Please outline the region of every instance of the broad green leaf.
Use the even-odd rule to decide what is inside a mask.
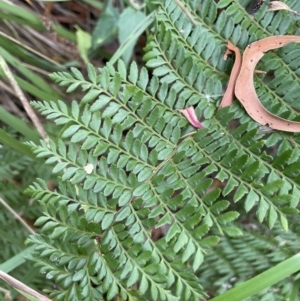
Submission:
[[[92,39],[91,35],[87,32],[82,30],[79,26],[76,26],[77,32],[76,30],[77,44],[78,49],[81,57],[85,63],[86,64],[90,63],[89,62],[88,53],[92,46]]]

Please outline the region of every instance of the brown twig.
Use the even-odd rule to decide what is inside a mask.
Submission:
[[[17,95],[21,102],[25,110],[37,129],[43,139],[46,141],[48,140],[48,137],[43,127],[34,111],[30,105],[23,92],[20,88],[15,79],[7,64],[5,60],[0,55],[0,66],[3,70],[6,76]]]
[[[60,66],[60,64],[48,57],[44,55],[40,52],[34,49],[33,48],[26,45],[11,37],[5,33],[1,31],[0,30],[0,35],[5,37],[6,38],[10,40],[18,45],[19,45],[27,50],[44,59],[54,64],[55,65]]]
[[[10,211],[15,218],[20,221],[25,228],[32,234],[35,234],[34,230],[31,229],[28,225],[21,217],[18,213],[14,211],[14,209],[9,206],[2,198],[0,198],[0,202],[6,209]]]
[[[0,271],[0,278],[2,279],[17,290],[25,293],[41,301],[52,301],[52,300],[42,295],[31,288],[24,284],[18,280],[9,275],[2,271]]]
[[[179,1],[181,0],[174,0],[175,2],[181,9],[183,11],[193,24],[193,25],[197,25],[197,24],[190,12],[186,9],[186,7]]]

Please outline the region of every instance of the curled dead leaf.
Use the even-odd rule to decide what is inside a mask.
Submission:
[[[227,49],[224,55],[224,60],[227,60],[227,56],[233,52],[235,53],[235,60],[231,73],[228,85],[219,107],[222,108],[228,106],[230,106],[233,102],[234,98],[234,94],[235,84],[240,71],[241,66],[242,62],[242,57],[239,48],[235,46],[229,41],[228,40]]]
[[[269,7],[267,11],[271,11],[286,10],[291,12],[297,15],[300,15],[297,11],[292,10],[288,5],[280,1],[271,1],[269,5]]]
[[[256,93],[253,80],[253,75],[256,65],[266,52],[270,50],[280,48],[291,42],[296,42],[300,43],[300,36],[285,35],[287,36],[273,36],[262,39],[247,46],[242,59],[242,66],[235,84],[235,94],[247,112],[254,120],[263,125],[266,125],[273,129],[292,132],[300,132],[300,122],[290,121],[282,118],[273,114],[264,108],[259,99]]]
[[[197,128],[201,129],[204,128],[203,126],[198,119],[195,113],[194,107],[192,106],[185,109],[181,109],[179,110],[187,119],[190,123],[192,125]]]

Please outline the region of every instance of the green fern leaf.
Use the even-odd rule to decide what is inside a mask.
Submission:
[[[218,243],[226,250],[223,244],[251,239],[251,233],[237,239],[247,231],[232,223],[240,216],[245,219],[253,212],[260,223],[265,221],[270,228],[276,228],[278,220],[284,230],[288,230],[287,214],[296,213],[299,200],[299,135],[290,133],[263,133],[259,125],[250,119],[238,102],[219,111],[218,109],[233,60],[224,61],[223,56],[228,38],[243,50],[251,42],[270,35],[296,33],[294,18],[285,12],[269,13],[265,4],[252,18],[238,0],[213,1],[209,0],[187,1],[186,7],[195,21],[195,26],[175,1],[167,0],[162,3],[156,15],[156,24],[149,36],[144,57],[147,69],[153,69],[151,73],[143,66],[140,70],[134,62],[126,70],[124,62],[119,61],[116,68],[110,64],[98,71],[88,65],[88,80],[76,68],[71,69],[72,74],[61,72],[52,74],[53,80],[70,92],[80,88],[87,93],[69,108],[62,102],[32,102],[33,107],[55,123],[61,131],[57,142],[30,144],[37,157],[44,158],[60,176],[58,191],[50,191],[42,181],[38,181],[26,191],[35,199],[41,202],[44,214],[36,223],[42,227],[41,234],[30,238],[30,242],[37,246],[33,258],[49,278],[54,278],[60,288],[51,295],[58,300],[111,300],[117,296],[122,299],[173,300],[198,300],[207,296],[200,284],[208,281],[205,277],[199,282],[195,272],[207,258],[210,263],[219,247],[211,248]],[[258,68],[267,72],[274,70],[274,80],[266,80],[259,75],[255,76],[256,89],[265,107],[284,118],[296,119],[296,105],[288,101],[297,95],[297,88],[292,85],[293,81],[298,81],[299,51],[293,52],[287,47],[266,56]],[[204,129],[195,131],[179,111],[194,105],[196,114],[203,119]],[[223,277],[229,271],[232,276],[249,277],[239,262],[236,271],[220,262],[220,273]],[[160,229],[161,235],[154,240],[152,234]]]

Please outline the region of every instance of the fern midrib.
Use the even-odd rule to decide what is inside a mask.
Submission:
[[[299,137],[299,136],[298,134],[295,138],[295,132],[294,135],[289,135],[286,133],[281,134],[285,136],[283,137],[286,138],[291,144],[295,149],[297,147],[300,151],[300,141],[298,142],[294,140],[296,139],[293,139]]]
[[[206,28],[215,36],[219,37],[219,38],[222,42],[226,44],[227,42],[228,41],[221,36],[220,37],[219,33],[214,30],[212,26],[208,27],[204,21],[204,20],[200,18],[198,14],[196,14],[190,7],[190,9],[193,13],[194,20],[195,19],[199,21],[202,26]],[[277,57],[280,62],[282,67],[284,67],[288,74],[291,74],[296,81],[299,78],[295,72],[295,71],[291,69],[287,63],[285,63],[283,59],[275,52],[275,56]],[[190,51],[194,54],[196,53],[189,45],[187,39],[186,41],[178,31],[175,25],[169,17],[169,15],[165,9],[165,14],[169,19],[169,21],[173,24],[173,28],[176,28],[175,32],[177,33],[177,37],[182,41],[185,46],[189,46]],[[252,20],[251,18],[251,24],[255,24],[257,28],[258,28],[264,32],[266,36],[271,36],[274,34],[273,33],[267,30],[258,23],[254,17]],[[298,116],[298,112],[291,108],[287,103],[282,101],[282,98],[278,96],[278,98],[282,104],[283,105],[288,108],[291,112],[294,112]],[[248,14],[244,8],[239,3],[235,3],[233,4],[238,5],[240,10],[243,11],[244,17],[243,19],[245,19],[245,15],[249,20]],[[214,68],[215,67],[210,66],[210,68],[225,76],[225,78],[229,78],[227,74],[223,74],[219,71]],[[268,90],[271,91],[267,85],[263,85],[261,86],[267,87]],[[226,10],[225,12],[227,17],[231,19],[231,16],[227,15]],[[158,41],[156,45],[159,45]],[[269,13],[273,13],[271,12],[266,12]],[[200,56],[197,53],[198,57]],[[164,5],[163,8],[165,8]],[[162,50],[161,51],[163,54]]]
[[[232,137],[230,139],[235,142],[236,146],[241,148],[244,152],[253,157],[263,165],[269,167],[274,173],[279,174],[284,180],[289,181],[289,178],[283,174],[277,169],[276,169],[270,164],[266,161],[263,161],[259,156],[252,152],[242,144],[229,132],[227,128],[222,126],[222,124],[218,122],[218,121],[215,117],[214,120],[220,127],[225,132],[226,132],[228,137]],[[285,215],[284,213],[280,212],[280,210],[270,201],[268,196],[266,196],[257,189],[258,188],[252,187],[250,183],[246,182],[241,178],[233,173],[232,173],[230,169],[226,169],[226,173],[227,172],[239,182],[241,182],[250,189],[254,191],[270,204],[269,205],[275,209],[279,214]],[[215,164],[219,166],[219,168],[223,170],[224,168],[208,154],[207,155]],[[195,145],[201,152],[201,150],[197,144],[196,142]],[[298,184],[293,182],[293,184],[300,188]],[[291,178],[290,180],[293,181]]]
[[[56,252],[59,253],[64,253],[62,254],[72,257],[70,258],[74,258],[76,257],[81,258],[79,257],[83,255],[81,253],[80,256],[76,254],[70,253],[64,249],[62,252],[62,250],[57,248],[52,245],[48,244],[43,238],[43,245],[47,247],[43,249],[54,250],[56,250],[52,253]],[[57,265],[53,263],[53,265],[45,262],[43,262],[43,264],[48,265],[53,268],[62,271],[60,268],[60,265]],[[69,270],[63,269],[63,272],[71,274],[71,273],[67,271]],[[87,259],[90,256],[86,256]],[[37,243],[37,241],[34,242]],[[40,244],[40,241],[39,242]]]
[[[172,216],[174,221],[176,221],[176,223],[180,225],[183,231],[194,243],[203,253],[207,253],[206,252],[199,244],[199,240],[198,242],[184,225],[177,217],[175,213],[174,215],[173,213],[166,204],[162,201],[160,203],[166,211],[168,213]],[[155,187],[152,187],[154,186],[150,184],[152,190],[156,196],[157,199],[159,199],[159,195],[156,192]]]
[[[219,32],[215,31],[213,26],[207,26],[206,22],[189,6],[191,12],[192,11],[193,18],[199,22],[202,26],[208,29],[208,31],[212,33],[214,37],[217,37],[226,45],[228,40],[221,36]],[[247,18],[250,22],[251,25],[255,24],[257,28],[258,28],[264,32],[267,36],[272,35],[274,35],[270,32],[269,32],[257,22],[255,18],[250,18],[247,11],[246,11],[244,7],[239,4],[238,2],[234,2],[235,5],[239,6],[239,8],[243,13],[243,18],[240,22],[240,23]],[[227,14],[227,12],[224,8],[223,10],[228,18],[231,18],[231,16]],[[175,24],[171,21],[172,23],[174,28],[176,28]],[[227,8],[231,6],[232,4],[231,2],[227,7]],[[184,40],[187,44],[187,41],[183,39],[183,42]],[[177,35],[181,36],[180,34]],[[168,14],[167,11],[166,14]],[[226,76],[228,76],[227,73]]]
[[[216,254],[218,254],[217,256],[218,260],[220,258],[222,258],[225,263],[226,261],[227,267],[228,268],[230,269],[232,274],[235,275],[237,274],[237,271],[232,261],[233,260],[229,260],[226,258],[226,254],[225,254],[221,252],[219,252],[219,248],[216,248],[216,249],[212,251]],[[227,275],[230,277],[231,277],[231,275]],[[214,268],[216,267],[211,267]],[[220,251],[222,251],[221,249]],[[224,274],[223,272],[222,274]]]
[[[170,291],[166,289],[158,283],[153,280],[152,277],[145,272],[144,272],[143,268],[136,264],[134,259],[127,251],[121,243],[118,244],[118,246],[123,250],[123,254],[125,253],[127,258],[132,264],[132,266],[136,267],[142,275],[144,275],[152,285],[153,285],[160,291],[164,291],[162,292],[166,295],[168,295],[173,296],[171,295],[170,295]],[[115,239],[119,242],[119,239],[113,227],[111,228],[114,233]],[[145,228],[143,227],[145,226],[141,225],[141,229]]]
[[[243,239],[247,240],[246,244],[243,240],[243,244],[247,245],[247,252],[254,254],[258,253],[261,258],[271,266],[274,265],[274,262],[279,262],[279,260],[275,261],[273,257],[272,258],[273,253],[266,253],[266,250],[272,250],[271,248],[275,246],[279,249],[279,242],[277,241],[273,242],[273,237],[264,237],[263,239],[256,233],[247,232],[248,236]],[[226,243],[230,246],[231,252],[224,253],[224,250],[228,250],[227,246],[220,248],[216,248],[211,250],[212,254],[208,254],[208,256],[212,256],[217,260],[213,260],[213,265],[208,265],[218,273],[218,267],[221,263],[215,258],[221,258],[232,271],[233,275],[240,275],[240,271],[233,264],[233,260],[226,255],[230,254],[234,254],[239,253],[239,250],[243,250],[239,247],[241,246],[241,241],[225,239],[226,240],[220,243],[222,244]],[[251,260],[249,260],[247,266],[248,267],[252,268],[253,272],[257,274],[259,272],[256,268],[257,265],[253,265]],[[286,252],[280,248],[280,251],[283,252],[285,257],[290,257],[291,253]],[[259,240],[260,244],[255,239]],[[275,234],[281,235],[282,234],[276,233]],[[238,251],[236,252],[237,247]]]
[[[293,107],[283,100],[283,97],[279,96],[275,91],[270,89],[270,87],[263,82],[262,78],[258,77],[255,77],[256,81],[257,82],[261,85],[260,86],[266,89],[266,93],[262,93],[264,94],[273,95],[274,99],[278,100],[278,104],[279,102],[283,108],[284,107],[287,108],[290,113],[290,114],[299,115],[299,112],[294,109]],[[294,118],[290,119],[284,118],[288,120],[294,120],[292,119]],[[270,104],[270,100],[266,100],[269,102]],[[262,103],[263,105],[263,102]]]
[[[93,173],[89,174],[89,176],[94,175],[96,179],[97,178],[103,180],[112,184],[117,187],[118,186],[130,191],[133,191],[133,188],[130,186],[126,186],[123,184],[122,183],[113,181],[106,177],[102,176],[94,171]],[[72,166],[76,167],[80,170],[84,171],[86,174],[86,172],[83,167],[79,165],[75,162],[71,161],[57,153],[58,152],[54,152],[52,149],[48,149],[48,153],[49,153],[47,156],[53,155],[61,159],[62,162],[66,162],[70,164]],[[41,147],[37,147],[38,150],[42,150],[44,151],[45,149]]]
[[[131,110],[121,101],[107,90],[106,90],[101,87],[99,82],[96,84],[89,82],[85,80],[69,79],[69,82],[72,83],[80,82],[80,86],[86,85],[90,87],[89,89],[93,88],[100,91],[100,95],[102,93],[108,96],[110,99],[115,101],[119,106],[123,108],[127,111],[129,115],[133,116],[136,121],[142,125],[156,136],[160,138],[160,140],[163,140],[167,145],[173,147],[174,149],[175,144],[172,144],[171,141],[165,138],[161,135],[154,131],[152,127],[151,127],[142,119]],[[137,158],[141,163],[145,165],[145,163],[149,167],[154,167],[146,162],[141,161]],[[67,115],[64,116],[70,117],[74,120],[76,121],[77,120],[72,117]],[[98,132],[97,134],[98,136],[104,140],[104,137],[98,135]],[[154,101],[155,106],[160,104],[155,102]],[[90,131],[91,130],[84,125],[82,125],[86,128]],[[128,153],[131,157],[135,158],[129,153]],[[112,142],[108,140],[110,145]],[[62,114],[64,113],[60,111],[61,115]],[[121,151],[124,152],[124,150]]]
[[[142,222],[134,209],[131,203],[129,205],[131,209],[131,211],[134,215],[140,226],[143,232],[146,237],[148,242],[152,245],[153,249],[160,255],[161,260],[163,260],[164,264],[166,264],[171,271],[176,275],[178,279],[182,279],[180,280],[185,283],[187,287],[190,287],[190,290],[194,292],[195,294],[200,295],[199,292],[195,291],[194,287],[190,285],[190,283],[186,280],[180,276],[180,275],[172,266],[169,262],[164,256],[160,250],[155,244],[149,234],[146,230],[142,223]]]
[[[40,191],[46,193],[46,191],[48,195],[56,196],[60,198],[61,199],[65,199],[67,198],[70,202],[79,204],[80,205],[83,207],[88,207],[96,209],[100,211],[105,211],[106,213],[110,213],[114,214],[117,212],[108,208],[99,207],[99,205],[93,205],[89,203],[88,204],[79,200],[73,198],[66,195],[62,195],[55,191],[46,190],[42,190],[39,188],[41,187],[37,188],[33,191],[30,192],[32,193],[36,193],[36,191]],[[101,210],[99,210],[99,208],[103,209]]]
[[[66,222],[60,221],[57,219],[56,219],[47,213],[48,214],[44,213],[45,215],[49,217],[49,220],[55,221],[57,225],[58,225],[64,228],[70,229],[73,233],[74,234],[81,233],[83,238],[84,234],[85,235],[89,236],[91,240],[91,238],[97,236],[95,232],[88,232],[87,229],[83,230],[82,231],[79,227],[77,228],[75,227],[70,225],[70,224]]]
[[[190,185],[182,175],[182,174],[172,160],[172,157],[177,154],[176,153],[181,144],[185,143],[187,141],[191,140],[190,136],[182,140],[176,147],[170,156],[162,162],[159,166],[159,168],[155,169],[155,174],[153,173],[149,179],[145,181],[145,183],[149,183],[152,191],[155,195],[158,200],[160,199],[158,194],[157,194],[154,186],[153,186],[151,182],[151,178],[156,174],[163,168],[166,163],[172,161],[172,165],[174,166],[177,171],[177,173],[180,177],[186,184],[186,187],[189,187]],[[198,243],[191,234],[191,237],[188,230],[186,230],[183,224],[177,218],[164,202],[160,202],[160,203],[165,209],[173,218],[173,219],[177,221],[177,223],[181,225],[183,229],[185,229],[186,234],[192,238],[192,239],[199,248],[205,253],[205,251]],[[194,190],[191,188],[192,192],[199,201],[199,204],[201,204],[206,208],[207,212],[211,212],[207,206],[201,199],[198,195],[194,194]],[[210,213],[215,221],[219,229],[220,229],[220,233],[222,233],[221,226],[220,228],[219,224],[213,215]]]
[[[106,271],[106,273],[110,273],[109,274],[117,286],[121,287],[126,294],[127,294],[127,288],[123,286],[119,280],[115,275],[109,266],[104,256],[100,256],[100,254],[98,258],[101,260],[103,266],[104,264]],[[98,254],[99,254],[99,250],[95,248],[95,252]]]
[[[292,107],[289,103],[284,101],[283,97],[279,95],[267,85],[263,82],[263,79],[257,76],[256,78],[255,76],[256,82],[258,82],[259,83],[261,87],[265,88],[267,91],[267,92],[263,94],[267,94],[266,93],[273,95],[276,100],[284,107],[291,113],[292,113],[297,116],[299,115],[299,111],[298,111]],[[293,75],[295,81],[298,82],[299,82],[299,76],[297,79],[297,76],[287,64],[288,75],[289,74]],[[276,88],[278,88],[282,86],[282,83],[281,85]],[[270,101],[271,100],[267,101],[270,102]],[[289,120],[288,118],[287,120]]]
[[[173,26],[172,29],[177,33],[178,39],[179,40],[181,40],[186,47],[184,47],[189,49],[191,54],[195,55],[198,59],[200,61],[205,65],[207,66],[207,61],[203,61],[205,60],[197,53],[195,51],[182,36],[178,30],[174,23],[170,17],[170,15],[167,10],[165,6],[161,6],[161,8],[164,12],[164,14],[168,19]],[[191,8],[189,5],[189,11],[191,11],[193,15],[194,20],[198,19],[198,21],[200,20],[199,24],[205,28],[206,28],[208,32],[213,33],[214,37],[218,37],[223,43],[226,40],[222,38],[219,34],[219,33],[212,30],[212,26],[208,26],[204,21],[204,20],[199,17]],[[229,78],[228,74],[225,73],[220,70],[219,70],[212,66],[209,66],[210,68],[216,72],[216,73],[221,75],[222,77]]]
[[[178,71],[173,68],[172,64],[168,59],[165,54],[165,53],[161,48],[159,43],[158,42],[157,38],[156,37],[154,38],[161,53],[161,54],[172,72],[177,76],[177,79],[181,81],[184,85],[184,86],[189,88],[194,94],[202,96],[202,97],[207,99],[207,95],[201,93],[192,86],[185,81],[181,76]],[[171,109],[169,108],[168,108],[169,110]],[[183,107],[182,109],[184,109]]]
[[[153,166],[133,155],[120,147],[119,146],[108,139],[101,135],[97,132],[93,130],[89,127],[80,121],[75,119],[69,115],[67,115],[60,111],[61,114],[71,120],[69,121],[79,125],[80,125],[80,127],[85,129],[86,130],[92,134],[89,134],[95,136],[101,140],[107,142],[110,146],[113,145],[113,147],[120,151],[119,152],[124,154],[141,164],[150,168],[153,169]]]
[[[189,49],[191,55],[195,56],[201,63],[212,70],[217,74],[219,74],[222,78],[229,79],[229,75],[222,71],[221,71],[210,65],[208,67],[207,61],[204,60],[190,45],[182,36],[175,25],[170,18],[170,17],[164,6],[162,8],[164,11],[165,15],[169,20],[172,25],[173,23],[173,28],[172,28],[177,34],[178,40],[181,40],[185,47]],[[202,22],[200,24],[204,27],[208,29],[208,32],[212,32],[211,27],[207,26],[206,23]],[[216,31],[214,36],[217,36],[223,42],[225,42],[225,38],[224,40]],[[165,56],[163,51],[160,49],[162,54]],[[160,43],[157,42],[157,44],[160,48]],[[198,92],[197,90],[198,94],[200,94],[199,90]],[[195,17],[195,16],[196,15],[192,16]]]
[[[187,187],[191,190],[190,191],[203,207],[206,211],[212,218],[215,222],[215,223],[218,228],[220,232],[220,236],[224,234],[222,230],[222,228],[218,222],[217,219],[213,213],[211,212],[209,207],[202,201],[201,197],[197,194],[195,193],[194,189],[189,183],[182,175],[182,174],[175,163],[176,162],[172,162],[173,166],[177,171],[177,173],[184,182],[186,186]],[[181,224],[181,223],[178,219],[174,217],[174,220],[177,220],[177,223]],[[199,244],[199,248],[205,253],[205,251]],[[188,234],[188,230],[184,229],[186,230]],[[181,226],[184,228],[184,225]],[[194,237],[193,239],[195,240]]]
[[[122,107],[130,114],[128,115],[132,115],[137,122],[141,124],[147,129],[151,132],[153,133],[153,135],[157,136],[162,140],[168,145],[174,148],[176,145],[171,143],[171,141],[165,138],[161,135],[160,135],[155,131],[154,131],[152,127],[151,127],[142,119],[136,114],[127,107],[126,104],[122,103],[122,101],[120,101],[113,95],[108,92],[110,91],[104,91],[104,93],[110,97],[110,98],[116,102]],[[103,90],[98,86],[94,84],[92,86],[96,89],[97,89],[101,91]]]
[[[47,246],[47,249],[52,249],[57,250],[55,251],[59,253],[63,253],[63,254],[71,257],[72,258],[77,258],[75,257],[82,258],[82,256],[86,257],[87,263],[90,257],[93,253],[91,252],[89,255],[85,256],[84,255],[80,254],[81,255],[73,254],[68,252],[64,249],[63,251],[60,249],[54,247],[54,245],[50,245],[43,240],[43,244]],[[124,287],[122,285],[111,270],[103,256],[98,256],[98,257],[100,260],[102,265],[104,265],[106,270],[106,273],[110,273],[109,274],[116,284],[117,285],[121,287],[125,291],[127,291],[128,290]],[[43,264],[47,266],[47,265],[51,267],[53,269],[55,269],[61,272],[69,274],[70,278],[71,277],[73,276],[72,272],[67,271],[69,270],[63,269],[63,270],[57,267],[59,266],[55,265],[51,265],[48,263],[44,261]],[[98,254],[99,254],[99,250],[95,248],[94,251]],[[86,276],[87,274],[90,279],[89,274],[89,273],[86,273]],[[69,290],[71,289],[70,287]]]
[[[228,128],[224,126],[219,122],[215,116],[213,118],[214,122],[218,124],[220,128],[221,129],[226,133],[229,138],[230,136],[231,141],[234,141],[238,148],[238,149],[242,149],[250,156],[251,156],[261,163],[263,165],[267,167],[271,170],[276,174],[286,181],[291,181],[293,184],[294,185],[300,189],[300,185],[298,183],[294,182],[292,178],[289,177],[284,174],[279,170],[275,168],[267,161],[265,161],[259,156],[250,150],[242,144],[241,144],[239,140],[238,140],[229,132]],[[261,193],[258,194],[262,195]]]
[[[217,260],[221,258],[226,264],[226,268],[230,269],[231,270],[231,274],[227,274],[227,271],[226,273],[230,279],[232,276],[233,275],[240,275],[241,274],[239,269],[237,269],[233,262],[232,258],[229,259],[225,256],[228,254],[224,254],[221,249],[217,249],[213,251],[217,258]],[[215,263],[217,266],[211,266],[210,264],[210,268],[214,269],[216,272],[221,274],[224,275],[224,271],[220,272],[220,269],[218,269],[218,264],[220,264],[220,262],[216,261]],[[251,268],[253,272],[251,274],[249,270],[249,274],[253,275],[254,274],[258,272],[252,267],[254,266],[250,265],[250,269]],[[246,265],[248,269],[249,267],[249,263]],[[234,247],[233,249],[232,247],[232,251],[235,251]],[[238,254],[237,257],[238,258],[239,258]]]
[[[286,215],[280,211],[269,199],[268,196],[266,196],[260,192],[261,191],[256,188],[251,186],[251,183],[245,182],[245,180],[244,180],[237,175],[232,172],[229,167],[228,169],[223,167],[219,162],[214,159],[208,154],[205,153],[205,149],[201,149],[198,144],[194,141],[193,140],[194,145],[205,157],[209,157],[212,163],[218,166],[219,170],[223,170],[226,169],[226,173],[227,173],[233,178],[237,180],[237,182],[242,183],[251,190],[256,191],[257,194],[268,203],[270,207],[272,207],[281,215]],[[234,140],[234,138],[232,137],[233,139],[231,140]]]

